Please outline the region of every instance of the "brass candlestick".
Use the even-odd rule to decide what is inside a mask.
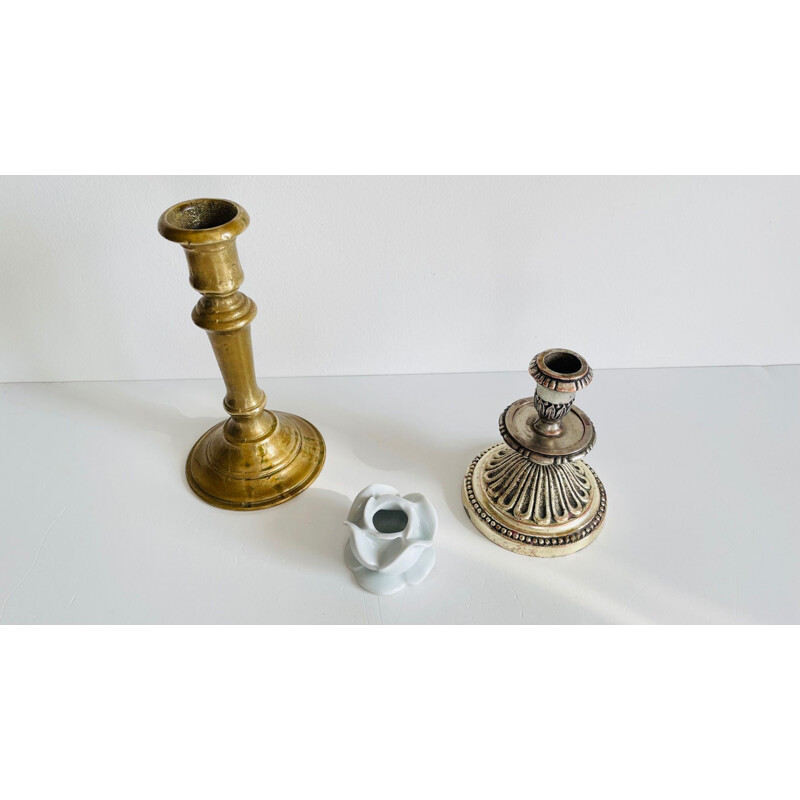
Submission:
[[[325,460],[325,443],[319,431],[307,421],[295,415],[265,409],[266,396],[256,383],[250,328],[257,311],[255,303],[238,290],[244,279],[236,248],[236,239],[249,225],[248,213],[236,203],[219,199],[197,199],[180,203],[168,209],[159,219],[158,228],[162,236],[183,246],[188,261],[191,285],[203,295],[193,310],[192,321],[208,333],[227,391],[223,405],[230,418],[212,427],[194,445],[187,460],[186,475],[191,488],[206,502],[221,508],[243,510],[266,508],[287,501],[307,488],[317,476]]]
[[[535,396],[518,400],[502,412],[500,419],[500,431],[504,443],[493,446],[476,457],[467,471],[462,488],[462,502],[473,524],[488,538],[504,548],[530,556],[556,556],[572,553],[585,547],[599,535],[606,514],[606,492],[596,473],[581,460],[596,442],[594,425],[585,413],[573,405],[575,394],[592,381],[592,371],[582,356],[569,350],[553,349],[538,354],[530,363],[529,372],[537,383]]]

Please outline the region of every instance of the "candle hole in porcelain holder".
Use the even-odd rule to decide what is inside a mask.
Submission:
[[[378,533],[390,534],[402,532],[408,524],[408,515],[401,509],[384,508],[376,512],[373,518],[373,525]]]

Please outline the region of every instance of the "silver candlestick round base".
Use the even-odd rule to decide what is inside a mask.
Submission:
[[[603,485],[589,466],[579,462],[548,466],[542,465],[521,466],[519,462],[525,459],[502,443],[488,449],[474,459],[466,473],[462,490],[462,501],[469,517],[476,528],[494,543],[514,552],[537,557],[551,557],[573,553],[590,544],[599,534],[603,526],[606,509],[606,494]],[[517,471],[525,471],[523,476],[517,478]],[[498,477],[498,468],[505,472]]]

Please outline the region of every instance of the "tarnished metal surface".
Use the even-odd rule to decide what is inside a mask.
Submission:
[[[319,431],[307,421],[292,414],[266,410],[266,396],[256,383],[250,331],[250,325],[257,312],[255,303],[238,290],[244,279],[236,248],[236,239],[249,225],[248,213],[239,205],[228,200],[203,198],[179,203],[163,213],[157,226],[162,236],[183,246],[188,261],[191,285],[203,295],[192,312],[194,323],[207,332],[227,390],[223,405],[230,418],[208,430],[191,449],[186,466],[187,479],[192,489],[205,501],[221,508],[243,510],[266,508],[287,501],[301,492],[315,480],[325,460],[325,443]]]

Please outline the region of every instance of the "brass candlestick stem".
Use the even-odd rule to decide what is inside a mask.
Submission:
[[[183,246],[188,262],[191,285],[203,295],[191,314],[194,323],[207,332],[227,390],[223,405],[230,418],[214,426],[201,437],[191,450],[186,464],[186,475],[191,488],[206,502],[221,508],[243,510],[266,508],[287,501],[307,488],[317,476],[325,460],[325,443],[319,431],[304,419],[287,413],[266,410],[266,396],[256,383],[250,328],[257,311],[255,303],[238,290],[244,279],[236,248],[236,239],[249,225],[248,213],[236,203],[218,199],[197,199],[180,203],[165,211],[159,220],[158,229],[162,236]]]
[[[606,492],[596,474],[582,459],[595,443],[595,427],[585,413],[573,405],[576,392],[592,381],[592,371],[582,356],[569,350],[553,349],[538,354],[530,363],[529,371],[537,384],[536,395],[513,402],[500,416],[500,431],[504,443],[493,446],[476,457],[467,471],[462,488],[462,502],[473,524],[488,538],[504,548],[530,556],[556,556],[572,553],[585,547],[599,535],[606,513]]]

